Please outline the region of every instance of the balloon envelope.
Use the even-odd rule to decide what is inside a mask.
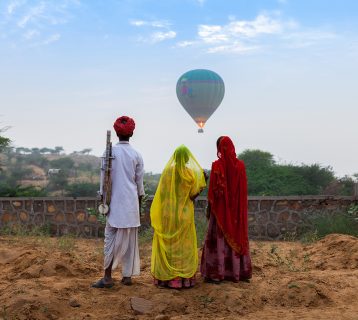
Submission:
[[[223,100],[225,89],[224,83],[221,77],[216,73],[212,71],[204,69],[195,69],[197,70],[192,70],[185,73],[179,78],[176,87],[176,91],[178,99],[184,108],[199,126],[200,127],[199,132],[203,132],[202,129],[209,118],[215,111]]]

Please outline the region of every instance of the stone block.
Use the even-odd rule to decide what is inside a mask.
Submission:
[[[275,202],[274,207],[274,211],[280,211],[284,210],[288,208],[288,201],[286,200],[279,200]]]
[[[19,214],[19,218],[21,222],[28,222],[29,220],[29,214],[25,211],[21,211]]]
[[[9,212],[3,212],[3,214],[1,216],[1,220],[2,224],[6,224],[12,221],[13,221],[13,215]]]
[[[301,215],[299,213],[295,212],[291,212],[291,216],[290,220],[293,222],[298,223],[301,221]]]
[[[61,211],[65,210],[64,200],[55,200],[53,203],[57,210],[61,210]]]
[[[76,220],[79,222],[84,222],[86,219],[86,215],[88,214],[84,211],[81,210],[77,212],[76,215]]]
[[[12,211],[13,211],[13,208],[10,201],[2,201],[3,206],[2,207],[3,210]]]
[[[76,220],[76,219],[73,213],[71,212],[67,212],[65,215],[65,220],[66,222],[71,224],[75,222]]]
[[[44,211],[44,201],[40,200],[34,200],[33,205],[33,209],[35,213],[43,213]]]
[[[269,215],[267,211],[262,211],[258,213],[257,212],[256,218],[258,223],[261,224],[266,224],[269,220]]]
[[[65,215],[61,212],[57,213],[56,212],[54,219],[57,223],[61,223],[65,222]]]
[[[267,211],[267,212],[271,211],[271,209],[273,205],[274,201],[270,200],[261,200],[259,203],[259,210],[262,211]]]
[[[278,237],[280,233],[279,229],[278,228],[275,224],[271,223],[268,223],[267,226],[267,234],[270,238],[274,239]]]
[[[65,208],[67,212],[74,212],[75,210],[75,204],[74,200],[66,200],[65,204]]]
[[[23,202],[21,201],[12,201],[12,204],[15,209],[19,209],[22,208],[23,204]]]
[[[288,206],[290,210],[292,210],[299,211],[303,209],[302,202],[299,200],[290,200]]]
[[[255,200],[250,200],[252,201],[248,201],[248,211],[251,213],[255,213],[259,211],[259,205],[258,207],[259,201]]]
[[[255,237],[259,235],[258,226],[255,224],[249,224],[248,227],[248,233],[250,237]]]
[[[45,222],[45,218],[43,214],[42,213],[38,213],[33,216],[32,221],[34,225],[43,225]]]
[[[31,200],[26,200],[25,203],[25,210],[29,212],[32,211],[33,207],[33,201]]]
[[[286,223],[289,219],[290,215],[289,211],[282,211],[284,212],[280,212],[278,215],[278,219],[277,222],[282,223]]]
[[[269,218],[270,222],[276,223],[277,222],[278,214],[279,213],[273,212],[269,212]]]
[[[258,225],[258,231],[259,235],[261,238],[265,238],[267,234],[267,228],[266,226],[261,224],[262,225]]]
[[[55,205],[51,203],[50,205],[48,202],[47,207],[47,212],[49,213],[53,213],[57,211]]]
[[[89,215],[88,220],[89,223],[93,223],[93,224],[97,223],[97,217],[94,215]]]
[[[82,209],[82,210],[86,209],[87,205],[86,207],[86,200],[76,200],[75,203],[76,210]]]

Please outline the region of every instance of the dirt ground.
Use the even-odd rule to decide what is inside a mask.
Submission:
[[[204,283],[198,273],[198,283],[195,288],[182,290],[160,289],[153,286],[150,271],[150,243],[141,244],[141,275],[135,278],[132,287],[126,287],[120,284],[120,271],[115,272],[116,285],[110,289],[90,289],[90,284],[102,276],[102,240],[89,240],[69,238],[29,237],[19,237],[5,236],[0,237],[0,319],[162,319],[358,319],[358,238],[341,235],[331,235],[309,246],[296,242],[251,242],[251,252],[253,263],[253,277],[251,283],[241,282],[237,283],[225,282],[219,285]],[[131,308],[132,297],[144,298],[149,307],[146,314],[139,314]]]

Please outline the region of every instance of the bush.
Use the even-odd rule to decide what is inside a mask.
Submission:
[[[6,184],[0,184],[0,196],[3,197],[43,197],[47,196],[47,192],[44,189],[32,186],[28,186],[26,187],[18,185],[14,187],[12,187]]]
[[[312,230],[307,231],[302,237],[301,240],[312,239],[309,243],[322,238],[327,235],[335,233],[340,234],[350,235],[358,237],[358,205],[352,205],[346,212],[342,213],[336,213],[331,216],[320,216],[316,217],[311,220],[313,226]]]

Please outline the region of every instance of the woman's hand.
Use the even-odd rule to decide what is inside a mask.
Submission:
[[[210,218],[211,212],[211,206],[209,202],[208,203],[206,210],[206,217],[209,221]]]

